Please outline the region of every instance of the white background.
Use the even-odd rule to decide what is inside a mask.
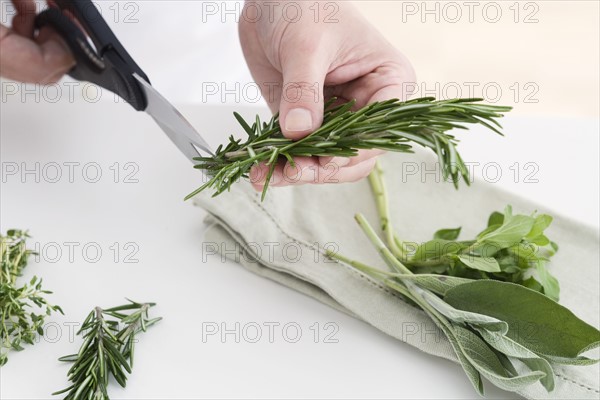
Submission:
[[[84,100],[80,86],[74,100],[49,101],[48,93],[20,98],[25,89],[19,85],[17,94],[2,99],[0,114],[2,167],[18,163],[20,173],[6,177],[0,186],[1,231],[14,227],[30,229],[33,244],[49,252],[56,242],[64,254],[54,263],[50,252],[30,264],[25,279],[35,274],[43,277],[45,287],[56,292],[49,298],[64,308],[66,316],[51,316],[47,339],[22,352],[10,354],[8,364],[0,370],[0,399],[48,399],[52,391],[65,387],[67,367],[55,359],[75,351],[81,341],[69,339],[68,324],[82,321],[93,305],[110,306],[120,304],[124,297],[159,303],[153,312],[165,319],[140,340],[133,375],[125,391],[111,386],[113,399],[191,398],[478,398],[459,366],[424,354],[376,331],[371,327],[279,285],[253,275],[233,263],[202,254],[203,211],[181,200],[201,179],[152,121],[104,92],[98,104]],[[598,227],[598,120],[551,117],[508,117],[504,123],[507,137],[499,138],[479,128],[462,135],[461,153],[465,159],[485,165],[496,162],[503,174],[497,186],[530,198],[557,212]],[[192,1],[177,3],[183,19],[163,19],[164,5],[151,12],[147,1],[143,3],[146,15],[133,25],[114,24],[115,29],[159,90],[182,107],[182,111],[214,145],[223,141],[226,134],[239,132],[230,111],[241,109],[246,117],[267,110],[246,108],[234,100],[222,107],[205,104],[201,91],[202,82],[251,82],[237,44],[235,24],[191,24],[197,18]],[[297,323],[304,331],[298,343],[288,343],[280,330],[276,329],[273,344],[268,341],[266,327],[258,344],[213,336],[202,342],[202,323],[225,323],[231,330],[238,321],[242,327],[249,323]],[[22,166],[33,168],[38,161],[41,169],[59,163],[63,177],[55,184],[41,174],[37,183],[34,175],[22,175]],[[538,183],[525,183],[523,174],[515,183],[513,164],[536,163]],[[93,263],[85,260],[81,248],[93,242],[104,251],[100,261]],[[89,183],[82,174],[82,168],[97,162],[103,175],[97,183]],[[336,323],[338,343],[324,343],[324,323]],[[137,246],[136,263],[124,263],[124,245],[130,242]],[[139,168],[133,177],[138,183],[124,183],[125,163],[133,163]],[[515,397],[487,385],[490,398]],[[71,184],[65,162],[79,162]],[[116,242],[121,250],[116,263],[109,247]],[[65,242],[78,242],[72,261]],[[319,342],[309,327],[320,324]],[[114,166],[118,161],[120,173],[115,184]],[[159,24],[169,24],[163,29],[152,29]]]

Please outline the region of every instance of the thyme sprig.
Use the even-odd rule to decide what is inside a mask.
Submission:
[[[43,327],[46,317],[55,312],[64,313],[60,307],[47,302],[45,295],[53,293],[42,288],[42,279],[35,276],[25,284],[19,286],[18,279],[22,275],[30,256],[34,254],[32,250],[27,249],[26,240],[29,236],[26,231],[18,230],[8,230],[5,235],[0,234],[0,345],[0,367],[8,362],[8,351],[13,350],[24,350],[22,343],[33,344],[37,335],[44,335]]]
[[[374,103],[353,112],[355,101],[333,107],[335,99],[330,100],[325,106],[323,125],[311,134],[297,141],[293,141],[284,137],[279,124],[279,116],[275,115],[269,122],[262,122],[258,116],[251,126],[238,113],[233,114],[249,137],[244,141],[230,136],[228,144],[219,146],[214,156],[196,158],[198,164],[194,167],[206,171],[209,180],[187,196],[186,200],[207,189],[213,189],[216,196],[229,189],[237,180],[249,178],[250,169],[253,165],[263,162],[270,166],[262,196],[264,200],[272,174],[279,160],[287,160],[294,166],[293,156],[335,156],[348,157],[355,156],[360,149],[381,149],[389,151],[410,153],[414,144],[429,148],[437,154],[445,180],[450,180],[457,186],[461,178],[469,185],[469,171],[456,149],[458,140],[447,132],[455,128],[466,129],[466,124],[480,124],[499,134],[501,127],[497,120],[506,112],[511,111],[511,107],[482,104],[482,99],[468,99],[436,100],[430,96],[403,102],[396,99]]]
[[[109,399],[107,389],[111,375],[124,388],[128,375],[132,372],[136,335],[140,332],[145,332],[148,327],[159,321],[162,317],[149,318],[148,311],[156,303],[139,303],[129,300],[128,304],[106,309],[95,307],[88,315],[78,333],[83,336],[84,341],[78,353],[62,357],[58,360],[74,363],[68,372],[68,378],[72,383],[69,387],[52,394],[55,395],[67,393],[65,400],[87,399],[104,400]]]

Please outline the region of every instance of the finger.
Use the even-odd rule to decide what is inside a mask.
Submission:
[[[0,75],[17,81],[37,83],[52,83],[72,68],[74,61],[66,45],[58,35],[47,30],[49,28],[43,28],[40,33],[43,41],[37,42],[19,35],[9,28],[2,26],[0,30],[0,45],[2,49],[0,57]]]
[[[322,169],[319,165],[318,161],[316,157],[296,157],[293,165],[285,160],[280,161],[274,170],[271,178],[268,185],[276,187],[280,186],[299,185],[309,183],[319,183],[317,178]],[[257,190],[262,190],[268,173],[269,167],[262,163],[252,167],[250,176],[253,187]]]
[[[370,158],[353,166],[341,168],[337,176],[339,183],[343,183],[356,182],[365,178],[369,175],[376,164],[376,158]]]
[[[281,61],[283,84],[279,109],[283,136],[293,139],[299,139],[311,133],[321,125],[323,118],[323,85],[330,62],[331,55],[324,50],[326,46],[316,40],[311,40],[300,38],[291,43],[287,43],[282,49]]]
[[[376,157],[370,158],[349,167],[335,168],[330,165],[324,167],[320,165],[317,157],[298,157],[295,161],[295,166],[287,163],[283,166],[280,164],[276,166],[269,184],[270,187],[296,186],[307,184],[343,183],[356,182],[368,176],[374,167],[376,162]],[[255,177],[262,176],[262,179],[251,180],[252,185],[255,190],[259,191],[263,190],[266,175],[268,171],[268,167],[263,164],[262,165],[253,167]]]
[[[284,169],[284,177],[278,186],[282,186],[304,184],[324,184],[354,182],[367,176],[375,165],[376,159],[371,158],[349,167],[338,167],[333,165],[321,166],[317,157],[299,157],[295,168],[290,167],[286,172]]]
[[[318,161],[318,157],[295,157],[293,164],[287,161],[283,169],[283,180],[280,185],[292,185],[308,183],[319,183],[321,176],[322,169]]]
[[[271,167],[264,162],[255,165],[251,168],[249,176],[250,182],[254,187],[258,187],[262,188],[266,181],[270,168]],[[283,170],[284,162],[280,162],[276,167],[272,175],[269,180],[269,186],[278,186],[283,178]]]
[[[33,38],[34,32],[34,24],[36,13],[36,6],[34,0],[13,0],[12,2],[17,13],[12,21],[12,29],[19,35],[29,38]]]
[[[278,186],[282,186],[302,184],[323,184],[336,183],[353,182],[367,176],[375,164],[376,158],[370,158],[349,167],[341,167],[331,164],[321,167],[318,157],[298,157],[294,159],[295,165],[293,166],[288,162],[284,168],[283,173],[283,179],[279,182]]]
[[[283,83],[280,71],[272,65],[263,48],[257,34],[257,23],[249,21],[247,18],[241,18],[238,27],[239,38],[244,56],[254,80],[259,86],[262,96],[266,101],[269,107],[274,114],[278,111],[281,97],[281,88]]]
[[[376,157],[385,153],[385,151],[380,149],[367,149],[363,150],[359,150],[358,155],[353,157],[319,157],[319,162],[321,166],[325,166],[333,164],[339,167],[347,167],[356,165],[366,160],[371,158]]]
[[[342,93],[343,97],[356,99],[357,106],[361,107],[374,102],[386,100],[393,98],[405,100],[407,88],[406,83],[414,83],[416,79],[413,69],[409,62],[400,59],[397,61],[384,63],[369,73],[343,86]]]

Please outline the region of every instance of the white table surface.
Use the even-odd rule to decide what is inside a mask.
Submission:
[[[115,102],[27,102],[11,99],[1,103],[1,158],[4,174],[13,166],[32,168],[40,162],[40,182],[33,174],[3,176],[1,187],[1,229],[28,228],[33,237],[29,243],[44,251],[39,262],[32,259],[25,276],[42,275],[45,287],[55,292],[49,299],[63,307],[66,315],[49,317],[48,337],[20,352],[11,352],[8,364],[0,370],[0,399],[49,399],[51,392],[65,387],[68,365],[59,363],[57,357],[76,351],[81,340],[69,338],[69,326],[81,321],[93,306],[115,306],[125,297],[159,303],[152,312],[165,318],[139,340],[134,371],[125,391],[114,385],[110,389],[113,399],[280,398],[478,398],[459,366],[424,354],[387,336],[365,324],[284,287],[254,275],[235,264],[214,256],[202,257],[203,211],[181,200],[201,179],[149,117]],[[539,183],[511,183],[512,178],[502,179],[497,185],[541,202],[559,212],[598,226],[598,120],[508,118],[505,122],[507,138],[499,138],[479,130],[463,137],[462,153],[467,161],[498,162],[506,175],[514,162],[537,162]],[[224,133],[239,132],[230,113],[236,106],[182,106],[182,111],[215,144],[224,140]],[[215,335],[202,342],[202,327],[211,322],[228,326],[279,322],[270,344],[265,326],[259,343],[236,342],[232,334],[223,342]],[[303,331],[298,343],[287,343],[280,327],[295,322]],[[324,343],[325,323],[337,324],[336,343]],[[487,385],[489,398],[513,398],[517,397]],[[135,171],[124,163],[135,163],[137,183],[124,183],[124,173]],[[125,256],[135,248],[137,263],[125,263]],[[321,335],[316,344],[311,326],[319,322]],[[97,183],[86,182],[93,179],[98,165],[103,175]],[[102,249],[102,257],[93,264],[94,248]],[[61,166],[62,178],[55,184],[56,163]],[[120,175],[115,184],[114,163],[120,163]],[[116,259],[111,246],[116,242],[121,250]],[[252,116],[258,109],[244,108],[243,115]],[[59,260],[52,263],[57,247],[63,252]],[[73,182],[69,182],[69,162],[73,167]],[[72,260],[68,254],[69,245],[75,248]],[[89,175],[81,176],[84,165]],[[85,244],[90,254],[82,254]]]

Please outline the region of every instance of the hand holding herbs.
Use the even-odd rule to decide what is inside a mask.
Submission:
[[[238,180],[248,178],[252,166],[264,162],[269,166],[262,194],[264,200],[273,172],[280,161],[287,161],[294,167],[293,157],[304,156],[328,156],[349,157],[356,156],[359,149],[377,149],[410,153],[414,143],[431,149],[437,154],[445,179],[450,179],[457,186],[461,178],[469,184],[469,171],[455,148],[459,140],[447,132],[455,128],[466,129],[465,124],[480,124],[500,134],[500,124],[496,121],[512,108],[482,104],[482,99],[458,99],[437,101],[433,98],[420,98],[404,102],[395,99],[371,104],[353,112],[354,101],[333,107],[334,99],[326,103],[323,125],[305,138],[294,141],[283,136],[277,114],[268,122],[261,122],[258,116],[251,126],[239,114],[233,113],[249,137],[244,141],[230,137],[228,144],[219,146],[214,156],[195,158],[199,163],[194,167],[206,171],[209,180],[185,198],[188,199],[206,189],[213,189],[216,196],[229,189]]]
[[[550,298],[558,295],[558,287],[536,286],[524,277],[531,267],[530,262],[537,265],[544,258],[534,253],[539,249],[533,245],[555,247],[542,233],[552,220],[547,217],[531,217],[513,214],[509,206],[503,214],[493,213],[487,228],[474,241],[455,242],[451,251],[434,250],[431,257],[424,257],[426,247],[418,247],[412,256],[407,256],[405,243],[399,240],[392,230],[389,217],[389,201],[381,175],[381,170],[377,168],[371,180],[380,216],[381,227],[388,244],[384,243],[362,215],[356,215],[357,222],[390,270],[384,271],[329,251],[329,256],[352,267],[378,281],[426,313],[447,337],[462,367],[476,390],[483,395],[482,376],[498,387],[510,391],[517,391],[539,381],[548,392],[554,389],[554,364],[587,365],[599,362],[581,355],[600,345],[600,331],[576,317],[573,313]],[[458,229],[437,231],[435,240],[443,240],[442,245],[457,239]],[[517,247],[527,247],[527,258],[512,254]],[[541,281],[545,282],[541,276],[548,274],[546,269],[535,268]],[[525,366],[524,372],[517,372],[516,365]]]
[[[126,386],[127,375],[132,372],[136,335],[140,332],[145,332],[148,327],[161,320],[161,317],[149,318],[148,313],[149,309],[155,305],[154,303],[139,303],[131,301],[127,304],[107,309],[95,307],[88,315],[78,333],[83,336],[84,341],[78,353],[62,357],[58,360],[74,363],[68,373],[68,377],[72,384],[63,390],[53,393],[55,395],[67,393],[65,400],[88,399],[109,400],[107,389],[111,375],[122,387]]]
[[[42,280],[35,276],[27,283],[20,286],[17,282],[27,264],[29,256],[34,253],[26,247],[27,232],[19,230],[8,230],[5,236],[0,233],[0,312],[1,316],[0,327],[0,367],[8,362],[8,350],[23,350],[22,343],[33,344],[37,335],[43,335],[43,326],[46,318],[53,312],[63,312],[59,306],[49,304],[44,296],[53,292],[42,289]]]

